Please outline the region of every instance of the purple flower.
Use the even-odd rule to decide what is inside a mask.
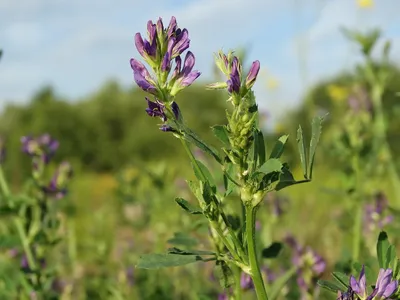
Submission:
[[[361,272],[360,273],[359,280],[357,281],[353,275],[350,278],[350,286],[353,292],[364,299],[367,297],[367,289],[366,282],[365,269],[363,265]]]
[[[144,90],[145,91],[150,93],[154,95],[157,95],[156,83],[155,82],[146,68],[143,64],[135,59],[132,58],[130,61],[132,70],[133,70],[134,75],[134,79],[138,86]]]
[[[379,272],[375,287],[375,288],[372,293],[367,299],[367,300],[378,299],[386,299],[393,295],[397,290],[398,288],[398,281],[396,280],[392,280],[392,270],[390,269],[386,269],[386,270],[381,268]]]
[[[171,107],[175,117],[175,119],[179,120],[181,116],[180,110],[178,104],[175,102],[174,101],[171,105]]]
[[[232,63],[231,70],[228,81],[227,80],[228,89],[229,93],[239,93],[241,85],[241,84],[240,63],[237,57],[235,56]]]
[[[227,294],[225,293],[220,294],[218,296],[218,300],[229,300],[229,298]]]
[[[297,282],[302,293],[306,293],[315,286],[315,282],[322,274],[325,270],[326,266],[325,260],[313,250],[309,247],[304,247],[299,244],[292,236],[288,236],[286,239],[287,244],[291,247],[293,251],[292,258],[292,263],[298,268],[297,273]]]
[[[136,33],[135,38],[135,45],[138,51],[143,58],[148,59],[154,60],[156,59],[157,49],[156,29],[156,25],[154,24],[150,21],[148,21],[147,28],[147,32],[149,40],[143,39],[140,33]]]
[[[132,286],[134,285],[134,268],[132,267],[128,267],[126,270],[125,275],[126,273],[126,278],[129,285]]]
[[[390,224],[393,220],[393,215],[386,215],[385,213],[388,207],[388,201],[385,195],[381,191],[374,196],[375,204],[369,204],[365,205],[363,221],[364,225],[364,234],[368,236],[372,232],[373,232],[377,229],[382,230],[384,226]]]
[[[159,129],[164,132],[176,132],[176,130],[172,127],[169,125],[162,125]]]
[[[59,146],[59,142],[51,137],[49,134],[44,134],[36,138],[29,136],[25,136],[21,138],[22,146],[22,151],[32,157],[40,157],[43,163],[47,164],[54,155]]]
[[[146,100],[148,104],[148,108],[146,108],[146,111],[149,116],[154,117],[160,117],[163,122],[167,121],[167,116],[166,116],[164,111],[165,109],[165,105],[161,102],[157,100],[154,102],[145,97]]]
[[[189,48],[190,44],[189,34],[188,33],[187,29],[182,29],[184,30],[177,29],[175,32],[175,37],[171,37],[170,39],[174,41],[172,50],[172,54],[171,58],[175,58],[181,55],[185,50]]]
[[[249,89],[253,86],[256,80],[258,73],[260,69],[260,62],[257,60],[253,62],[249,72],[246,79],[246,88]]]
[[[353,90],[353,92],[348,99],[348,103],[349,107],[354,113],[358,113],[362,111],[365,111],[371,113],[373,112],[373,107],[372,102],[369,96],[367,91],[364,87],[360,86],[355,86]]]
[[[199,77],[201,73],[197,71],[192,71],[195,63],[195,58],[192,52],[188,51],[185,57],[183,68],[181,70],[181,59],[179,55],[175,60],[176,64],[175,69],[171,78],[171,82],[173,82],[173,85],[171,89],[171,95],[175,96],[181,90],[190,85]]]
[[[66,195],[67,191],[66,187],[65,187],[67,183],[72,176],[72,169],[71,165],[67,162],[62,162],[54,174],[48,186],[43,186],[42,188],[43,192],[49,196],[55,197],[56,199],[60,199],[64,197]]]
[[[172,37],[175,32],[177,28],[177,24],[176,19],[174,16],[172,16],[168,27],[167,30],[167,38],[168,40]]]
[[[240,285],[242,289],[246,290],[253,289],[254,287],[254,286],[251,276],[243,272],[242,272],[240,280]]]

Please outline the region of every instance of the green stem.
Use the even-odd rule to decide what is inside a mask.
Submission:
[[[20,217],[18,216],[14,219],[14,223],[18,232],[24,251],[27,258],[28,264],[31,269],[35,270],[36,268],[35,262],[29,245],[29,241],[26,235],[24,228],[23,223]],[[0,167],[0,187],[4,196],[7,197],[10,195],[10,191],[6,182],[2,168]]]
[[[367,78],[372,88],[371,96],[374,109],[375,117],[374,124],[375,146],[375,150],[377,154],[382,146],[383,151],[386,156],[386,159],[388,162],[387,166],[389,178],[390,177],[397,201],[397,204],[400,208],[400,178],[395,166],[392,153],[391,152],[386,133],[387,129],[383,108],[382,102],[382,98],[385,86],[385,82],[382,82],[374,69],[372,61],[370,57],[367,57],[366,72]]]
[[[253,281],[257,296],[258,300],[267,300],[268,298],[265,288],[264,283],[259,266],[257,258],[255,239],[255,224],[256,208],[250,205],[246,205],[246,229],[247,237],[248,253],[251,271],[251,276]]]
[[[357,201],[356,206],[356,211],[353,228],[353,240],[352,259],[353,263],[358,261],[360,250],[361,237],[362,209],[362,205],[360,205],[359,201]]]
[[[363,203],[361,197],[362,188],[360,185],[360,180],[359,159],[358,154],[354,154],[352,161],[352,167],[354,174],[355,181],[355,185],[354,194],[350,197],[355,206],[355,214],[353,228],[353,242],[352,257],[353,263],[358,261],[360,249],[361,237],[362,223],[362,219]]]
[[[242,298],[242,290],[240,282],[241,280],[241,272],[242,272],[240,268],[234,265],[232,265],[231,268],[234,274],[235,284],[235,288],[234,292],[235,300],[241,300]]]
[[[5,179],[3,170],[1,166],[0,167],[0,187],[4,196],[8,196],[10,195],[10,191],[7,184]]]

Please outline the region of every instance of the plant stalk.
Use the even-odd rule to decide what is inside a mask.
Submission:
[[[246,230],[248,250],[249,261],[251,270],[251,276],[253,281],[257,296],[258,300],[267,300],[268,298],[265,288],[263,278],[260,271],[259,264],[257,258],[255,238],[255,220],[256,212],[257,208],[250,205],[246,205]]]

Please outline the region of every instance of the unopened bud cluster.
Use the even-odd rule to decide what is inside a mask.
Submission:
[[[227,89],[230,96],[229,100],[232,104],[234,108],[232,114],[227,113],[228,124],[227,128],[232,151],[227,154],[234,163],[239,163],[246,156],[252,142],[253,129],[256,124],[257,118],[257,107],[253,91],[251,90],[256,80],[260,68],[260,64],[258,60],[254,61],[251,66],[250,70],[244,79],[242,75],[242,66],[240,60],[230,52],[226,55],[220,51],[215,57],[216,64],[223,74],[227,77],[227,81],[210,84],[207,88],[214,89]]]

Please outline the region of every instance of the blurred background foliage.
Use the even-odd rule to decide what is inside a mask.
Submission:
[[[17,189],[29,173],[29,160],[20,153],[20,137],[29,134],[36,135],[46,132],[58,139],[61,144],[54,161],[67,159],[73,163],[75,175],[69,196],[65,200],[66,243],[67,263],[62,263],[65,299],[122,299],[123,295],[130,299],[200,299],[200,294],[216,299],[219,285],[213,279],[212,264],[196,265],[168,270],[150,271],[133,269],[139,254],[149,252],[162,252],[170,246],[168,242],[177,230],[198,237],[204,236],[206,228],[200,218],[185,215],[173,200],[176,196],[194,201],[183,179],[192,176],[187,157],[176,139],[158,129],[157,120],[146,116],[144,93],[136,88],[126,89],[110,80],[97,91],[81,99],[65,99],[50,87],[44,87],[36,93],[28,103],[23,105],[8,104],[0,116],[0,134],[6,138],[7,156],[4,167],[13,188]],[[300,123],[307,137],[311,134],[308,125],[314,116],[329,113],[324,124],[321,145],[317,154],[315,177],[312,183],[290,188],[278,194],[284,205],[285,214],[278,220],[275,232],[260,231],[261,241],[266,245],[290,232],[305,244],[314,247],[328,262],[327,277],[336,262],[348,256],[349,250],[343,245],[351,245],[348,220],[342,218],[340,189],[342,184],[335,156],[329,150],[334,128],[342,122],[342,117],[348,108],[348,99],[357,87],[369,88],[356,69],[319,83],[307,92],[300,105],[287,113],[280,119],[275,131],[266,131],[269,152],[273,141],[282,134],[290,133],[288,157],[296,172],[299,161],[297,157],[296,131]],[[205,90],[201,83],[187,89],[178,96],[178,102],[189,125],[205,140],[219,147],[210,130],[212,125],[225,123],[225,110],[230,108],[223,94]],[[400,108],[397,94],[400,83],[400,71],[393,63],[390,78],[383,102],[389,124],[388,137],[393,153],[400,152]],[[200,239],[199,248],[207,248],[207,239]],[[386,182],[382,180],[376,187],[384,190]],[[272,209],[267,201],[261,210]],[[266,221],[260,212],[261,224]],[[262,123],[266,129],[268,118]],[[294,294],[290,299],[297,299],[298,295]],[[55,263],[63,262],[57,257]]]

